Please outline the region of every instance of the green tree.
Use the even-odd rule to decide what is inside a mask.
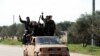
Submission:
[[[57,28],[58,26],[60,30],[63,31],[67,31],[70,26],[71,26],[73,22],[65,21],[63,22],[61,22],[57,24]]]
[[[17,24],[17,30],[16,35],[18,40],[21,40],[22,38],[22,36],[24,32],[24,26],[21,24]]]
[[[16,33],[17,29],[16,24],[11,24],[13,25],[10,25],[8,29],[9,35],[7,35],[13,39],[14,37],[15,35],[16,37]]]
[[[57,24],[56,29],[56,35],[58,36],[63,35],[65,34],[61,31],[67,31],[69,27],[73,24],[73,22],[65,21],[63,22],[61,22]]]
[[[81,17],[76,22],[75,24],[74,24],[69,28],[69,33],[75,37],[79,38],[80,41],[80,37],[83,40],[83,45],[84,43],[90,42],[90,39],[91,39],[91,34],[93,34],[94,35],[94,39],[96,39],[97,38],[98,39],[98,37],[97,36],[99,36],[100,33],[100,11],[96,11],[96,14],[95,14],[95,19],[94,18],[93,19],[91,14],[82,14]],[[92,24],[93,24],[93,28],[92,28]],[[92,29],[93,29],[93,32]],[[99,39],[100,39],[100,38]],[[96,40],[97,41],[97,40]],[[84,46],[84,45],[83,46]]]
[[[8,26],[3,26],[1,30],[0,31],[0,35],[2,38],[3,39],[9,37],[7,36],[8,34]]]

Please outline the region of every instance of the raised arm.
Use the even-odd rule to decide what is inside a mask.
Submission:
[[[41,18],[45,23],[45,20],[43,14],[43,12]]]
[[[26,21],[22,20],[20,15],[19,14],[19,19],[21,23],[26,23]]]

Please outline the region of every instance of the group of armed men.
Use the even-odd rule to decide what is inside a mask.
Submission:
[[[27,42],[29,42],[30,37],[33,36],[54,36],[54,34],[56,27],[55,23],[52,19],[52,15],[47,15],[44,19],[43,12],[41,16],[40,14],[39,21],[38,22],[34,21],[30,21],[30,17],[26,17],[26,21],[21,19],[21,16],[19,14],[19,19],[21,23],[23,23],[25,26],[25,32],[23,36],[22,42],[24,43],[22,44],[27,44]],[[43,20],[44,24],[42,24],[40,23],[40,19]]]

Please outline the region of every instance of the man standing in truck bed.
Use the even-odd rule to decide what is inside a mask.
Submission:
[[[44,21],[45,25],[44,27],[45,35],[48,36],[54,36],[54,33],[56,28],[55,23],[52,19],[52,15],[45,16],[47,17],[44,19],[43,14],[42,12],[42,18],[40,18]]]
[[[23,44],[26,44],[27,42],[27,35],[30,33],[29,30],[30,18],[28,17],[26,17],[26,21],[21,19],[21,16],[19,14],[19,18],[20,22],[24,24],[25,26],[25,32],[23,36],[23,42],[22,40]]]

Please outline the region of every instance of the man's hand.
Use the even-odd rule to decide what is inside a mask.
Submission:
[[[19,17],[20,18],[21,18],[20,14]]]
[[[42,16],[44,14],[42,11]]]

